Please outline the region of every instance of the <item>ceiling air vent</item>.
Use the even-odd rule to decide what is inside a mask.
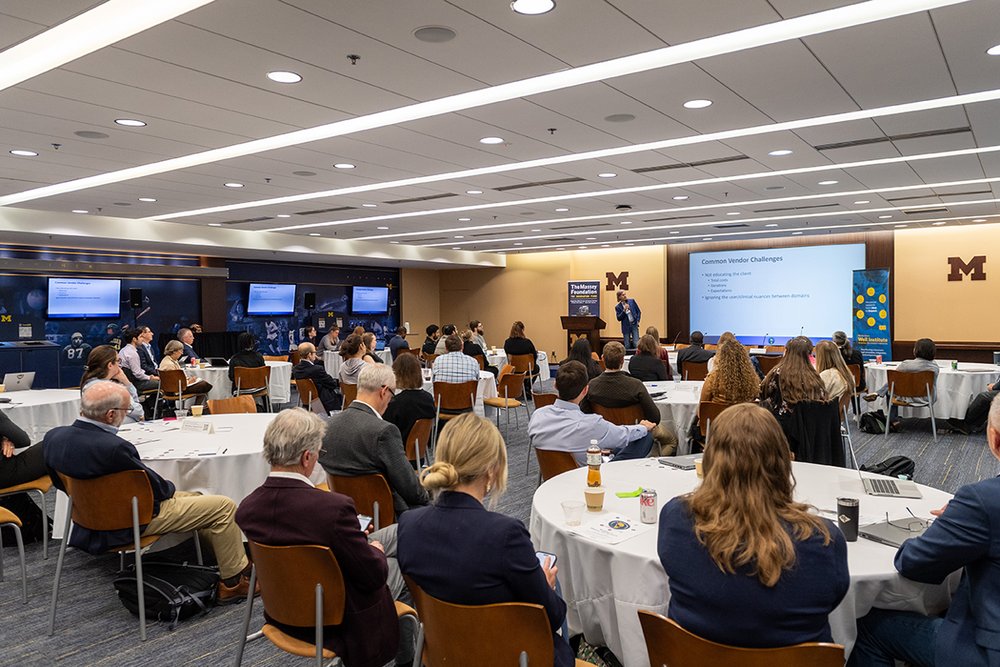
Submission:
[[[843,142],[826,144],[814,146],[816,150],[821,151],[891,142],[921,138],[945,136],[955,134],[972,132],[970,127],[958,127],[938,130],[932,130],[921,132],[892,135],[881,137]]]
[[[518,234],[523,233],[523,230],[502,230],[504,231],[484,232],[473,234],[470,236],[477,237],[485,237],[502,235],[513,234]]]
[[[432,237],[420,239],[414,239],[408,242],[409,243],[417,244],[422,243],[427,243],[437,241],[445,240],[449,237],[441,236],[443,237]]]
[[[737,228],[748,227],[749,225],[742,223],[729,223],[727,224],[722,224],[712,226],[716,229],[732,229]]]
[[[405,199],[383,202],[387,204],[399,204],[416,203],[457,196],[455,193],[441,193],[443,194],[430,195]]]
[[[567,230],[584,229],[600,227],[606,227],[611,225],[607,222],[601,222],[603,223],[598,223],[583,225],[575,225],[555,227],[550,228],[553,230]]]
[[[934,197],[947,197],[964,196],[987,195],[992,194],[992,190],[986,190],[959,192],[953,192],[942,194],[920,195],[892,198],[886,198],[886,202],[899,202],[923,199]]]
[[[566,178],[517,184],[493,188],[495,191],[502,192],[534,187],[540,187],[579,182],[586,180],[578,177],[568,177]]]
[[[649,219],[645,219],[644,222],[660,222],[682,220],[699,219],[710,218],[714,216],[708,214],[701,214],[697,215],[679,216],[668,217]]]
[[[813,209],[830,208],[840,206],[836,203],[829,203],[825,204],[809,205],[777,208],[761,209],[757,209],[752,212],[756,213],[768,213],[775,212],[798,211]]]
[[[644,173],[692,167],[698,167],[739,161],[749,159],[748,156],[742,155],[725,157],[685,163],[677,163],[666,165],[653,166],[633,169],[633,173]]]
[[[262,216],[260,217],[250,218],[237,220],[225,221],[217,223],[223,225],[234,225],[248,223],[260,222],[274,219],[268,216]]]
[[[929,213],[945,213],[950,210],[945,207],[938,207],[936,208],[923,208],[912,210],[906,210],[900,211],[906,215],[915,215]]]
[[[353,210],[357,207],[347,206],[337,207],[324,209],[305,211],[296,212],[296,215],[300,215],[305,216],[305,215],[322,214],[352,210]]]

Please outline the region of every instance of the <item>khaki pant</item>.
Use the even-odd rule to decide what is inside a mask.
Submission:
[[[235,522],[236,505],[230,498],[216,495],[203,496],[197,493],[177,491],[173,497],[160,503],[159,513],[144,530],[143,535],[159,535],[197,530],[201,538],[207,541],[215,554],[222,579],[233,577],[242,571],[248,563],[243,544],[241,532]]]
[[[672,456],[676,453],[678,442],[677,438],[671,429],[665,427],[660,423],[651,431],[654,441],[654,446],[651,450],[649,456],[653,457],[660,456]]]

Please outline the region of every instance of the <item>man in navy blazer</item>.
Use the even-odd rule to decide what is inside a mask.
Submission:
[[[393,597],[405,590],[398,567],[387,559],[385,546],[376,539],[369,541],[360,528],[354,503],[348,496],[315,488],[310,479],[318,459],[326,424],[318,416],[297,408],[283,411],[270,423],[264,435],[263,452],[272,469],[266,481],[240,504],[235,518],[249,540],[270,546],[321,545],[331,549],[342,572],[345,586],[345,611],[342,624],[324,628],[324,644],[350,665],[383,665],[395,657],[400,665],[412,661],[412,642],[402,647]],[[311,642],[315,636],[314,627],[300,628],[276,624],[289,634]],[[387,529],[374,534],[373,538],[390,533]],[[395,542],[395,525],[389,537]]]
[[[1000,476],[959,488],[953,499],[942,510],[933,512],[938,517],[922,536],[903,542],[895,557],[895,566],[904,577],[923,583],[939,584],[955,570],[963,569],[960,583],[945,618],[933,618],[910,612],[874,609],[858,622],[858,640],[849,662],[850,666],[893,665],[894,657],[918,665],[959,665],[963,667],[1000,666],[1000,500]],[[988,444],[994,456],[1000,460],[1000,400],[994,399],[991,405],[987,433]]]
[[[140,470],[146,473],[153,495],[153,520],[141,528],[143,535],[157,535],[195,530],[210,544],[218,562],[222,580],[219,584],[219,602],[225,604],[245,599],[249,586],[249,568],[239,529],[234,520],[236,506],[231,499],[221,496],[176,491],[175,485],[144,466],[134,445],[117,435],[118,429],[130,409],[131,399],[125,388],[114,382],[96,382],[84,391],[81,400],[81,416],[70,426],[54,428],[47,433],[42,443],[46,465],[55,487],[65,490],[58,473],[77,479],[91,479],[122,471]],[[132,529],[117,531],[93,531],[75,524],[71,530],[69,544],[93,554],[102,553],[113,547],[132,544]]]
[[[318,397],[327,412],[341,409],[342,403],[342,398],[337,392],[339,381],[328,374],[323,365],[319,362],[315,346],[311,343],[306,342],[299,344],[300,361],[292,370],[292,375],[295,380],[306,379],[313,381],[319,393]]]
[[[627,350],[636,350],[639,338],[639,324],[641,316],[641,312],[635,300],[627,297],[625,290],[619,290],[617,294],[616,317],[621,324],[624,345]]]

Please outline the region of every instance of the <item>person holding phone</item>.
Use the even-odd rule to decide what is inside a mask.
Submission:
[[[545,553],[543,560],[537,556],[528,532],[522,522],[490,510],[505,490],[507,481],[507,460],[505,442],[492,422],[469,412],[450,421],[441,432],[436,449],[436,461],[422,474],[422,486],[438,495],[433,505],[408,511],[399,517],[398,556],[401,570],[431,596],[454,604],[479,605],[507,602],[524,602],[543,605],[552,629],[556,667],[574,667],[575,658],[564,629],[562,638],[558,633],[566,618],[566,604],[557,592],[557,568]]]

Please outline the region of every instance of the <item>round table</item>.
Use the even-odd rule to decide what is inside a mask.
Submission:
[[[490,349],[486,350],[486,356],[487,364],[502,369],[507,362],[507,356],[505,352],[501,347],[497,349]],[[551,375],[551,371],[547,353],[543,351],[537,351],[536,361],[539,367],[539,381],[550,379]]]
[[[202,417],[188,417],[187,420],[212,423],[216,431],[211,434],[180,431],[182,422],[175,420],[163,420],[129,425],[118,431],[119,435],[135,445],[145,465],[164,478],[174,483],[177,490],[227,496],[238,504],[264,482],[270,469],[262,455],[263,435],[268,424],[276,417],[277,413],[206,415]],[[52,537],[60,538],[65,519],[66,497],[61,492],[57,495],[56,512]],[[326,474],[322,467],[317,465],[312,477],[313,483],[326,482]]]
[[[233,385],[229,379],[229,367],[218,367],[206,366],[194,368],[184,367],[185,373],[196,376],[212,384],[213,388],[208,395],[208,399],[219,399],[233,397]],[[290,403],[290,386],[292,363],[285,361],[265,361],[266,366],[271,368],[269,383],[269,390],[271,403]]]
[[[644,384],[651,395],[664,394],[660,396],[654,396],[653,399],[661,414],[661,425],[672,430],[678,438],[678,447],[677,454],[682,455],[690,453],[690,444],[688,440],[688,434],[691,423],[695,416],[699,405],[703,381],[667,381],[663,382],[645,382]]]
[[[657,463],[654,458],[610,463],[601,467],[606,492],[604,511],[585,514],[582,527],[566,527],[560,501],[582,499],[587,467],[556,476],[540,486],[534,496],[529,530],[536,549],[557,554],[563,596],[567,603],[571,634],[582,632],[589,643],[606,645],[630,667],[645,667],[649,664],[637,612],[643,609],[666,615],[670,595],[667,578],[657,555],[658,525],[650,525],[646,531],[611,546],[573,533],[593,521],[616,514],[629,518],[639,526],[639,498],[617,499],[615,492],[634,490],[638,485],[658,490],[658,510],[673,497],[692,491],[699,484],[695,472],[676,470]],[[947,607],[960,575],[957,571],[939,586],[921,584],[901,578],[892,564],[897,549],[861,538],[847,546],[851,585],[845,598],[829,617],[834,641],[844,645],[848,655],[856,638],[856,621],[874,607],[936,614]],[[857,471],[797,462],[792,465],[797,482],[795,498],[824,510],[835,509],[838,495],[860,498],[861,525],[885,519],[886,511],[891,519],[908,517],[907,506],[918,516],[929,517],[929,510],[942,507],[952,495],[921,485],[922,499],[901,499],[866,496]]]
[[[2,396],[11,399],[11,403],[1,403],[0,407],[10,419],[28,434],[32,443],[40,442],[46,433],[54,427],[72,424],[79,415],[81,398],[79,389],[44,389],[40,390],[29,390],[3,393]]]
[[[986,386],[1000,380],[1000,367],[992,364],[968,362],[958,362],[958,370],[951,369],[951,360],[937,360],[940,369],[935,389],[936,395],[934,414],[937,419],[957,418],[964,419],[968,406],[976,394],[986,390]],[[882,364],[866,363],[866,382],[869,391],[875,392],[887,383],[887,370],[896,368],[898,364],[890,362]],[[928,411],[923,408],[918,409],[900,408],[901,417],[928,417]],[[879,408],[885,409],[884,400],[870,402],[862,401],[862,410],[866,411]]]
[[[339,371],[342,365],[343,360],[338,351],[323,351],[323,361],[324,367],[328,374],[334,378],[339,379]],[[393,362],[391,355],[391,351],[387,349],[375,352],[384,363],[391,365]]]
[[[481,416],[485,416],[485,410],[483,400],[485,398],[496,398],[498,395],[495,377],[488,371],[480,371],[475,400],[474,412]],[[425,379],[422,384],[422,388],[433,396],[433,381]]]

